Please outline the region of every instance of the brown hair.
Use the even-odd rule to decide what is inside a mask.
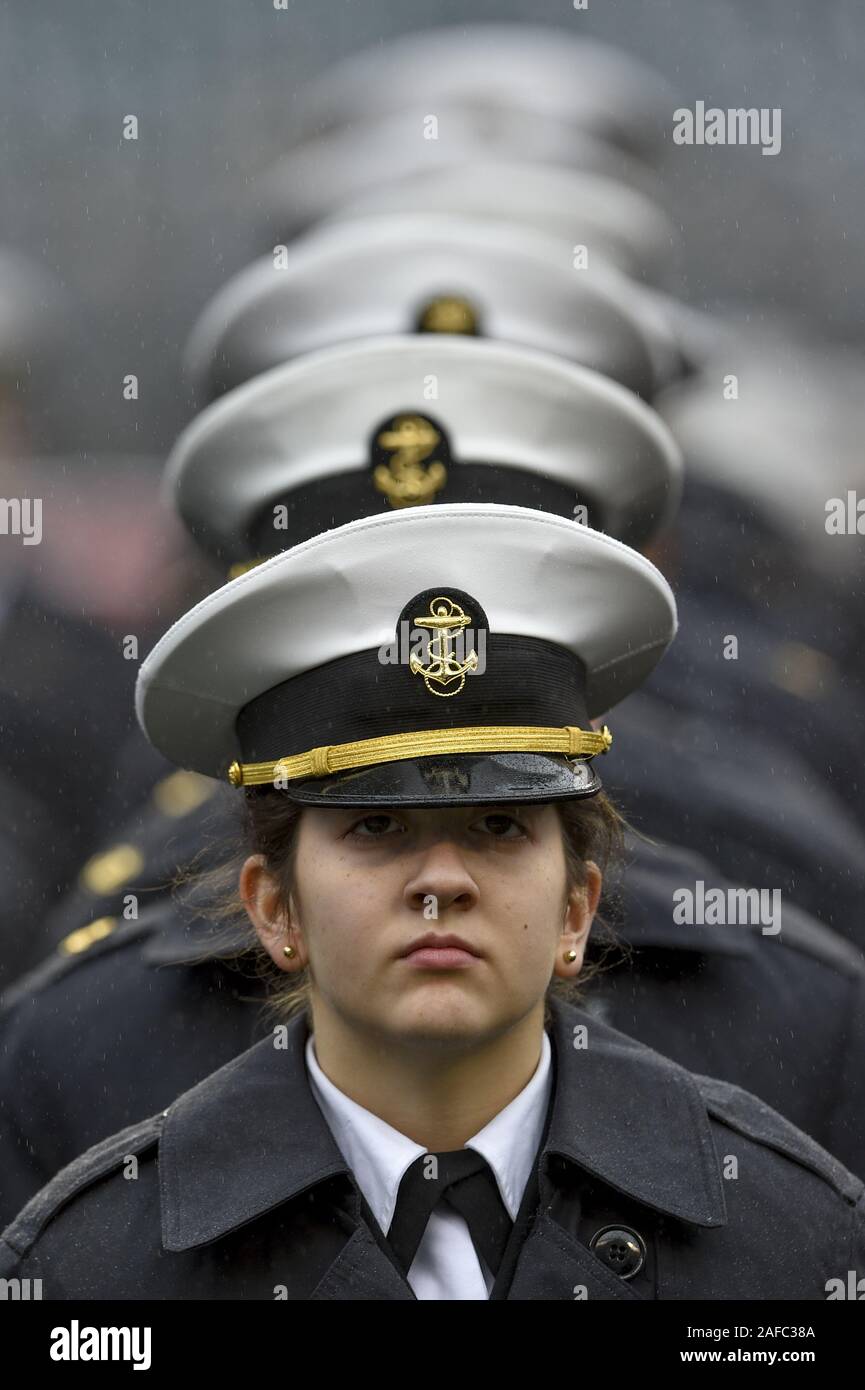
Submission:
[[[261,854],[280,887],[280,899],[287,904],[292,888],[300,819],[304,808],[283,791],[267,786],[247,789],[239,799],[240,852],[235,832],[233,853],[214,869],[195,878],[186,901],[228,930],[225,942],[211,936],[211,944],[224,948],[227,943],[237,943],[236,962],[252,962],[255,973],[267,982],[269,997],[265,1007],[275,1023],[284,1022],[303,1008],[311,1025],[310,983],[307,969],[288,975],[274,964],[249,922],[238,886],[240,868],[248,855]],[[568,889],[585,884],[587,861],[596,863],[605,877],[605,908],[613,901],[609,880],[610,872],[618,869],[623,855],[623,834],[626,823],[602,791],[592,797],[555,803],[562,829]],[[608,921],[598,916],[595,921],[602,923],[603,950],[593,949],[591,961],[574,980],[552,976],[546,998],[553,994],[573,1004],[582,1004],[585,985],[605,968],[610,957],[620,945]],[[551,1021],[547,1003],[544,1022]]]

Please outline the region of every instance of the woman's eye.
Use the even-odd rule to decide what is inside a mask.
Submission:
[[[353,825],[349,833],[365,838],[380,838],[402,828],[398,821],[394,817],[383,814],[366,816]]]
[[[488,833],[499,839],[511,839],[524,838],[526,833],[524,827],[510,816],[502,814],[488,814],[478,824]]]

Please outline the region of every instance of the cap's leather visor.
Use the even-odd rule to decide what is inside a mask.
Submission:
[[[321,778],[292,781],[285,793],[301,805],[366,806],[376,805],[412,807],[505,804],[560,801],[593,796],[603,787],[590,761],[571,761],[559,754],[496,753],[451,755],[396,761],[334,774]]]

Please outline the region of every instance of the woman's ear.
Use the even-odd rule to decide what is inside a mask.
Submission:
[[[563,926],[554,964],[554,975],[564,978],[575,978],[582,968],[586,945],[600,898],[603,881],[601,871],[592,860],[585,863],[585,882],[571,889],[565,907]],[[568,958],[573,952],[573,959]]]
[[[287,908],[282,900],[279,884],[268,868],[263,854],[248,856],[241,869],[239,879],[239,891],[247,913],[262,945],[278,968],[289,973],[296,972],[307,964],[298,925],[294,921],[294,908],[291,900]]]

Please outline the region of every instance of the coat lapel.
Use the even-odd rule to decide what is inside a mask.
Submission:
[[[341,1301],[417,1301],[413,1290],[364,1225],[360,1224],[310,1296],[314,1300]]]
[[[511,1299],[643,1299],[583,1244],[549,1213],[560,1186],[556,1174],[570,1168],[569,1190],[583,1175],[629,1203],[695,1226],[716,1227],[726,1223],[723,1187],[706,1108],[695,1080],[675,1064],[555,998],[551,1002],[555,1078],[547,1126],[535,1173],[540,1189],[524,1193],[526,1225],[518,1221],[508,1267],[494,1296]],[[305,1068],[306,1023],[300,1016],[289,1023],[284,1051],[267,1038],[179,1098],[166,1114],[159,1154],[164,1248],[176,1252],[201,1248],[334,1177],[353,1177],[312,1095]],[[320,1301],[417,1300],[352,1180],[353,1196],[346,1209],[357,1226],[309,1296]]]

